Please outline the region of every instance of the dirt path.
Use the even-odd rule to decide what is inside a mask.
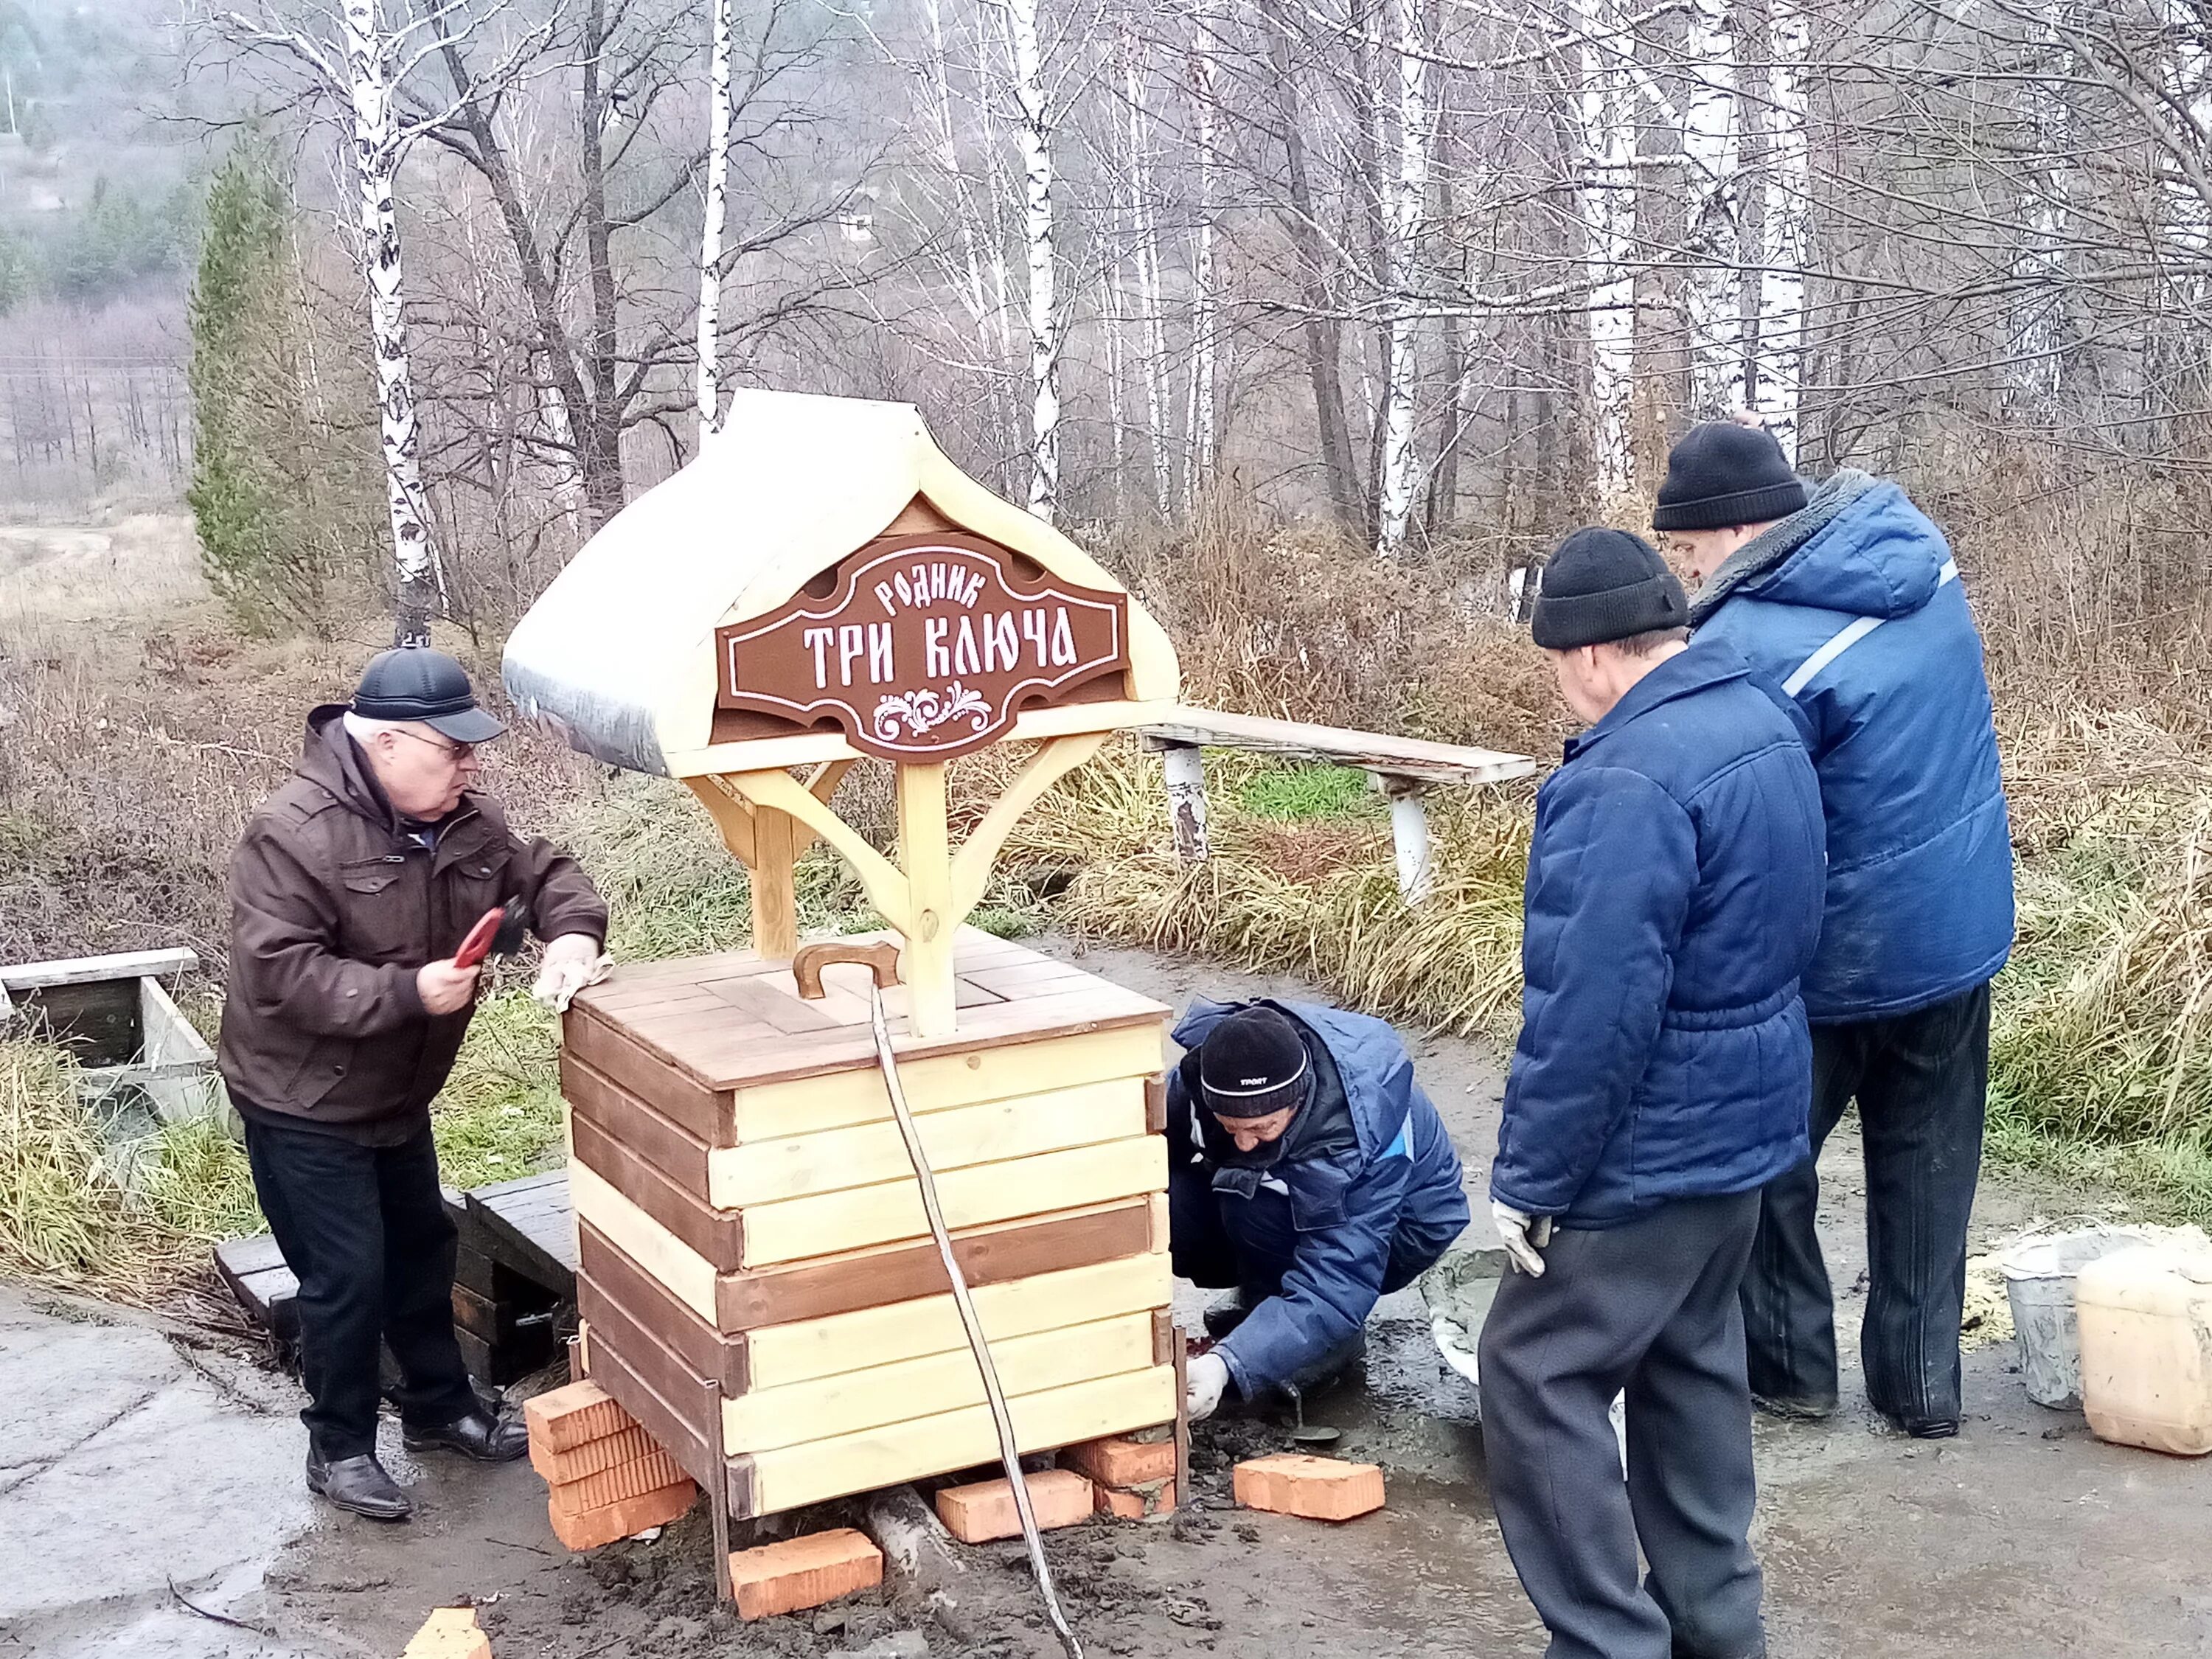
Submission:
[[[1756,1541],[1767,1567],[1773,1652],[1794,1659],[2212,1654],[2212,1468],[2102,1446],[2081,1423],[2028,1403],[2002,1343],[1969,1355],[1966,1432],[1938,1447],[1880,1432],[1855,1409],[1827,1426],[1760,1426],[1761,1510]],[[1202,1426],[1197,1443],[1198,1504],[1164,1526],[1087,1527],[1051,1535],[1050,1549],[1087,1652],[1164,1657],[1199,1650],[1248,1659],[1329,1652],[1354,1656],[1534,1655],[1542,1645],[1490,1515],[1471,1395],[1438,1362],[1411,1297],[1399,1296],[1378,1314],[1366,1380],[1319,1401],[1312,1415],[1344,1428],[1343,1453],[1381,1460],[1389,1472],[1390,1509],[1340,1529],[1237,1511],[1225,1493],[1231,1457],[1285,1445],[1279,1424],[1233,1420]],[[422,1508],[411,1527],[386,1529],[323,1516],[271,1559],[262,1590],[227,1605],[273,1633],[269,1642],[229,1631],[238,1654],[393,1655],[430,1606],[474,1596],[500,1659],[625,1659],[716,1654],[919,1653],[1043,1656],[1059,1650],[1038,1618],[1018,1546],[969,1551],[945,1618],[875,1601],[751,1628],[737,1627],[712,1605],[704,1527],[697,1513],[659,1539],[568,1559],[546,1530],[542,1486],[525,1465],[484,1472],[441,1466],[406,1470]],[[1494,1145],[1500,1074],[1496,1055],[1480,1044],[1443,1039],[1417,1044],[1419,1074],[1447,1118],[1479,1190]],[[1085,964],[1180,1006],[1194,990],[1297,994],[1295,987],[1128,951],[1091,951]],[[1831,1158],[1826,1220],[1837,1283],[1852,1286],[1863,1266],[1861,1193],[1847,1143]],[[257,1499],[236,1485],[209,1488],[196,1519],[209,1531],[262,1523],[295,1493],[289,1458]],[[1982,1194],[1977,1234],[2004,1235],[2035,1214],[2080,1208],[2081,1195],[1991,1181]],[[69,1656],[153,1650],[103,1643],[100,1610],[79,1607],[69,1644],[37,1649]],[[125,1506],[185,1500],[118,1469],[102,1501]],[[12,1494],[0,1490],[0,1546],[28,1542]]]

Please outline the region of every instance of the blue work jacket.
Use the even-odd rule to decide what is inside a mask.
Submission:
[[[1823,828],[1817,783],[1789,702],[1728,646],[1701,641],[1650,671],[1598,722],[1567,744],[1565,761],[1540,787],[1525,890],[1523,1020],[1508,1084],[1491,1191],[1494,1200],[1578,1228],[1615,1225],[1668,1200],[1756,1188],[1807,1156],[1811,1049],[1798,979],[1813,957],[1822,917]]]
[[[1460,1160],[1435,1107],[1416,1081],[1403,1041],[1388,1022],[1321,1004],[1262,1000],[1292,1020],[1306,1042],[1324,1046],[1349,1104],[1357,1146],[1310,1158],[1286,1158],[1267,1171],[1285,1187],[1297,1242],[1279,1294],[1262,1301],[1218,1346],[1241,1394],[1249,1399],[1344,1347],[1360,1333],[1381,1292],[1395,1244],[1401,1257],[1434,1259],[1465,1226],[1469,1217]],[[1194,1109],[1178,1066],[1166,1074],[1171,1154],[1193,1158],[1199,1143],[1188,1127]],[[1250,1003],[1225,1004],[1196,1000],[1171,1035],[1184,1049],[1196,1048],[1224,1018]]]
[[[1946,1001],[1990,980],[2007,961],[2014,931],[2013,863],[1990,696],[1978,631],[1944,537],[1895,484],[1846,471],[1822,483],[1806,510],[1777,525],[1723,566],[1692,607],[1698,640],[1724,641],[1784,687],[1806,717],[1826,814],[1829,859],[1823,937],[1802,988],[1810,1020],[1825,1024],[1892,1017]]]

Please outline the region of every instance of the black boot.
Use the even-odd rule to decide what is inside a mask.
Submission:
[[[1231,1334],[1249,1315],[1256,1301],[1240,1290],[1231,1299],[1207,1306],[1202,1316],[1204,1328],[1210,1337],[1218,1341]]]
[[[309,1489],[336,1507],[381,1522],[407,1521],[412,1511],[412,1503],[388,1475],[373,1453],[326,1462],[311,1447],[307,1458],[306,1478]]]
[[[453,1450],[483,1462],[506,1462],[522,1458],[528,1451],[527,1428],[521,1423],[477,1410],[446,1425],[427,1427],[409,1425],[404,1429],[403,1442],[410,1450]]]

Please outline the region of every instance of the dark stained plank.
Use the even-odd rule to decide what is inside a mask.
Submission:
[[[629,1090],[624,1088],[570,1052],[563,1052],[561,1071],[562,1092],[570,1107],[572,1127],[588,1123],[619,1140],[627,1151],[651,1164],[671,1180],[703,1199],[709,1188],[708,1145]]]
[[[495,1261],[563,1297],[571,1297],[576,1262],[566,1170],[562,1170],[475,1189],[466,1194],[467,1212],[478,1236],[478,1247]]]

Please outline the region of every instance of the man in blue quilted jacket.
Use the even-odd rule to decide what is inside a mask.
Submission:
[[[1813,1032],[1812,1155],[1771,1184],[1743,1291],[1752,1390],[1761,1405],[1782,1416],[1825,1418],[1839,1402],[1831,1289],[1815,1230],[1818,1151],[1850,1101],[1857,1101],[1867,1179],[1869,1278],[1861,1346],[1869,1401],[1897,1428],[1925,1438],[1956,1433],[1961,1412],[1959,1343],[1968,1230],[1984,1130],[1991,979],[2007,959],[2014,934],[2013,866],[1991,709],[1978,633],[1944,537],[1895,484],[1846,469],[1808,491],[1769,433],[1736,423],[1696,427],[1674,449],[1654,518],[1700,586],[1691,608],[1698,641],[1725,641],[1782,684],[1806,717],[1826,812],[1829,861],[1822,939],[1802,988]]]
[[[1435,1107],[1418,1084],[1402,1040],[1387,1022],[1357,1012],[1303,1002],[1222,1003],[1197,999],[1171,1035],[1187,1052],[1167,1076],[1170,1229],[1174,1271],[1202,1287],[1236,1289],[1235,1303],[1208,1312],[1207,1323],[1223,1340],[1188,1367],[1187,1402],[1194,1419],[1210,1416],[1231,1386],[1249,1401],[1276,1389],[1311,1387],[1338,1372],[1363,1351],[1364,1324],[1379,1296],[1404,1286],[1436,1261],[1470,1219],[1461,1163]]]
[[[1757,1227],[1762,1186],[1806,1156],[1810,1042],[1799,988],[1820,929],[1824,836],[1818,787],[1789,700],[1725,643],[1686,644],[1687,599],[1652,546],[1620,530],[1583,530],[1566,539],[1546,566],[1532,623],[1571,708],[1589,723],[1540,791],[1525,891],[1523,1021],[1509,1078],[1489,1194],[1511,1261],[1479,1342],[1484,1432],[1494,1506],[1517,1573],[1552,1635],[1549,1659],[1748,1659],[1764,1653],[1761,1572],[1747,1540],[1755,1497],[1739,1284]],[[1626,1484],[1607,1407],[1626,1392]]]

